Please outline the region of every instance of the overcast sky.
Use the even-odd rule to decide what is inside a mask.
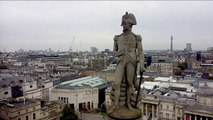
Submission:
[[[13,51],[18,50],[21,48],[25,50],[54,49],[52,50],[68,51],[70,47],[75,51],[79,51],[90,50],[91,46],[97,47],[100,50],[108,49],[112,50],[114,35],[122,33],[122,28],[120,25],[122,15],[127,11],[134,14],[137,20],[137,25],[133,27],[133,32],[137,34],[141,34],[143,39],[143,46],[145,50],[168,49],[170,48],[170,39],[172,34],[173,36],[174,49],[184,49],[187,43],[192,43],[192,49],[197,50],[204,50],[213,45],[213,1],[135,1],[67,1],[0,1],[0,51],[6,50],[7,51]]]

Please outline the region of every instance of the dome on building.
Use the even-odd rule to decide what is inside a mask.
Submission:
[[[210,97],[212,97],[213,95],[213,88],[208,86],[206,82],[203,87],[202,85],[196,93],[197,96]]]

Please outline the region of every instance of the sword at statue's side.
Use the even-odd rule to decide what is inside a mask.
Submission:
[[[140,70],[140,79],[139,83],[138,90],[135,103],[135,109],[137,106],[138,98],[140,94],[140,90],[143,77],[143,74],[144,70]]]

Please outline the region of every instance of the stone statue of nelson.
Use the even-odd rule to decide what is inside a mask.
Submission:
[[[137,24],[135,16],[133,14],[126,12],[126,14],[122,16],[122,21],[121,26],[123,26],[123,33],[114,37],[114,46],[113,50],[115,55],[117,58],[116,78],[115,82],[114,101],[115,108],[119,108],[119,102],[121,90],[121,86],[122,80],[126,79],[125,80],[127,86],[126,93],[126,104],[129,110],[133,110],[133,107],[130,102],[132,93],[136,91],[135,90],[137,86],[137,81],[136,83],[137,77],[137,73],[136,75],[137,70],[137,66],[138,62],[140,66],[140,71],[144,72],[144,54],[142,44],[142,37],[139,35],[134,34],[132,31],[132,26]]]

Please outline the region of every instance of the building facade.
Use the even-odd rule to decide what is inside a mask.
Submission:
[[[173,69],[172,64],[171,62],[160,62],[158,63],[153,63],[147,68],[148,72],[156,72],[161,74],[170,75],[173,73]]]
[[[63,82],[59,85],[51,90],[51,95],[50,100],[59,100],[65,103],[71,105],[69,106],[77,111],[85,111],[93,109],[97,109],[105,100],[105,98],[104,91],[107,86],[107,81],[96,76],[88,76],[90,77],[85,77],[68,81],[64,82]]]
[[[6,120],[48,120],[60,120],[61,112],[63,108],[63,104],[62,104],[58,102],[50,102],[42,103],[41,100],[35,99],[9,99],[5,100],[1,100],[0,103],[0,118]]]

